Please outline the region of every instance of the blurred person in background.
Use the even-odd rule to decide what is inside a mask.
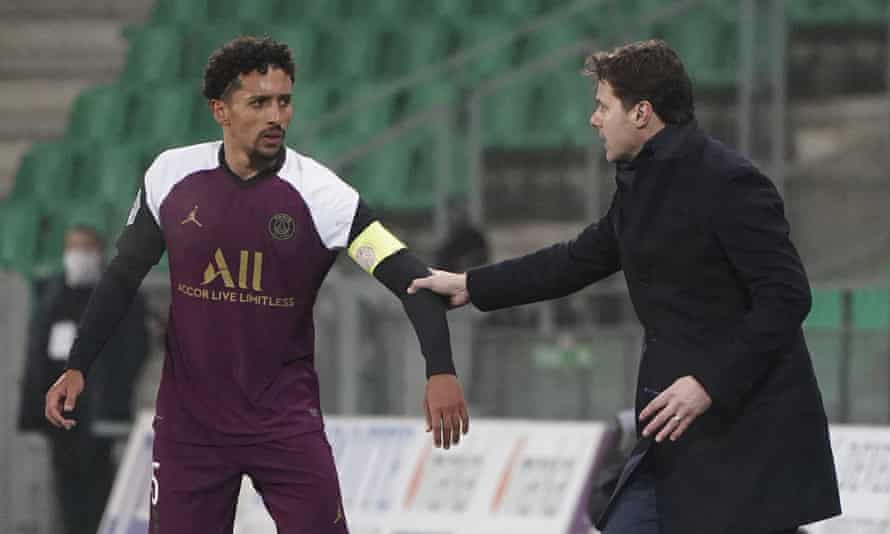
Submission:
[[[471,268],[485,264],[489,261],[489,247],[487,239],[482,231],[473,224],[469,215],[466,198],[462,196],[452,196],[447,203],[447,211],[448,223],[446,235],[436,249],[434,266],[441,269],[454,272],[463,272]]]
[[[131,393],[148,353],[148,336],[144,301],[138,294],[117,332],[102,351],[107,355],[94,371],[94,387],[81,399],[76,414],[80,423],[68,433],[55,428],[44,417],[45,394],[54,381],[64,371],[77,331],[77,326],[103,270],[103,237],[93,228],[86,226],[73,226],[66,232],[62,273],[36,284],[39,290],[29,329],[18,424],[19,431],[38,432],[46,436],[49,446],[56,498],[61,509],[60,522],[65,534],[94,534],[97,530],[112,483],[115,469],[112,456],[113,438],[96,434],[96,422],[132,423]]]
[[[431,292],[407,295],[409,281],[430,271],[386,228],[354,189],[324,165],[285,146],[285,137],[293,113],[292,96],[300,97],[291,50],[277,40],[244,36],[225,44],[210,56],[204,72],[204,93],[223,140],[163,151],[148,169],[117,246],[118,252],[103,275],[82,319],[66,370],[46,395],[46,417],[56,426],[70,430],[76,422],[70,414],[85,386],[85,377],[126,311],[141,281],[166,251],[169,259],[171,298],[164,365],[155,410],[149,530],[154,534],[231,532],[242,478],[249,475],[280,533],[342,534],[348,532],[333,455],[325,434],[316,369],[313,310],[320,286],[341,250],[398,297],[419,339],[426,366],[426,394],[423,405],[436,447],[450,448],[468,429],[468,413],[452,359],[445,301]]]
[[[644,329],[644,347],[638,377],[635,408],[640,436],[596,525],[607,534],[766,534],[795,532],[799,526],[840,514],[840,502],[824,407],[801,326],[812,304],[808,279],[791,239],[782,200],[773,184],[750,161],[705,134],[695,122],[692,84],[678,55],[662,41],[644,41],[589,56],[586,72],[597,82],[596,109],[589,121],[604,140],[606,159],[616,164],[617,189],[607,214],[573,239],[524,256],[458,274],[440,271],[413,282],[408,292],[424,288],[449,296],[454,307],[471,303],[487,311],[565,296],[623,270],[633,304]]]

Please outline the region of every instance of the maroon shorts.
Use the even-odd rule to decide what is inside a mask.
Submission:
[[[292,437],[285,440],[251,445],[218,447],[188,444],[159,439],[154,442],[153,483],[149,534],[232,534],[237,500],[243,475],[249,476],[275,523],[278,532],[290,534],[348,534],[333,456],[324,432],[318,431]]]

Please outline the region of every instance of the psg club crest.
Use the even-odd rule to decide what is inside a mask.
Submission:
[[[283,213],[280,213],[273,215],[269,221],[268,228],[270,235],[277,240],[285,240],[292,239],[295,234],[295,221],[290,215]]]

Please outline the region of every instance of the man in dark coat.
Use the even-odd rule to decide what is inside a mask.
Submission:
[[[645,332],[645,347],[639,370],[636,401],[641,437],[620,478],[611,501],[596,524],[608,534],[769,534],[794,531],[798,526],[840,514],[839,497],[824,408],[800,325],[810,309],[811,295],[805,271],[790,238],[782,200],[771,181],[748,160],[703,133],[695,123],[691,83],[677,54],[661,41],[645,41],[594,54],[588,60],[588,73],[597,80],[597,107],[589,122],[603,137],[607,159],[617,166],[617,189],[607,214],[574,239],[525,256],[457,274],[440,271],[414,282],[409,292],[425,287],[450,297],[453,307],[470,302],[485,311],[565,296],[622,269],[634,306]]]
[[[44,398],[47,390],[64,369],[80,318],[100,276],[103,262],[103,239],[93,227],[77,225],[68,230],[65,237],[64,272],[36,284],[37,302],[30,324],[18,424],[18,429],[24,432],[37,431],[47,436],[54,476],[55,491],[61,511],[60,522],[65,534],[91,534],[96,532],[113,482],[112,438],[96,434],[92,427],[95,421],[126,423],[132,420],[131,400],[132,389],[147,355],[148,343],[144,301],[138,297],[117,334],[103,350],[109,354],[96,369],[95,387],[78,406],[79,424],[71,433],[50,426],[44,415]]]

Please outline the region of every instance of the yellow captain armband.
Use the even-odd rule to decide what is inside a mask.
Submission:
[[[354,261],[366,271],[373,275],[375,269],[385,259],[407,247],[392,234],[379,222],[375,221],[365,228],[352,242],[348,248],[348,254]]]

